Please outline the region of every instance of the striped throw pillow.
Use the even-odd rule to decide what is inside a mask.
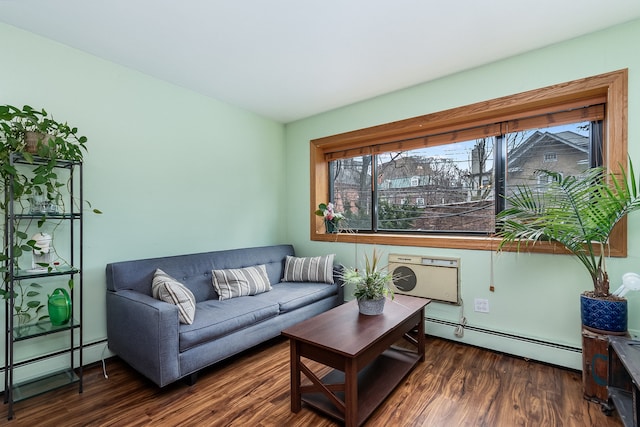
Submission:
[[[195,297],[189,289],[181,283],[160,269],[156,269],[152,283],[152,293],[153,297],[162,301],[176,305],[178,308],[180,322],[186,324],[192,324],[195,317]]]
[[[334,283],[333,272],[333,266],[334,254],[315,257],[298,257],[288,256],[286,257],[283,282],[309,282]]]
[[[219,300],[224,300],[242,296],[254,295],[272,290],[266,270],[266,264],[238,269],[212,270],[213,285],[219,296]]]

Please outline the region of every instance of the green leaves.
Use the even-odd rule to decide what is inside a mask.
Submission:
[[[527,186],[519,186],[512,195],[505,198],[508,207],[497,215],[498,237],[502,238],[498,248],[500,251],[506,244],[515,243],[519,251],[521,244],[534,244],[538,241],[548,241],[557,242],[578,258],[588,271],[593,280],[597,296],[608,295],[608,280],[603,272],[603,258],[606,250],[599,250],[606,245],[615,226],[623,217],[640,208],[640,199],[633,166],[630,162],[629,174],[623,172],[621,179],[612,174],[606,174],[602,167],[588,169],[581,175],[563,177],[557,173],[545,170],[536,171],[544,177],[551,177],[552,181],[546,192],[539,193]]]
[[[315,212],[314,211],[315,215],[323,217],[324,215],[324,211],[328,210],[327,209],[327,204],[325,203],[320,203],[317,210]]]
[[[30,322],[34,318],[30,312],[33,312],[37,315],[45,306],[38,298],[42,293],[38,290],[43,288],[40,284],[33,282],[25,287],[17,281],[17,289],[13,291],[14,305],[14,311],[15,315],[19,316],[20,323],[25,324]],[[8,291],[0,288],[0,296],[4,299],[9,299],[12,294]]]
[[[360,272],[357,268],[345,268],[342,273],[342,277],[344,284],[354,286],[354,296],[358,298],[377,299],[385,296],[390,293],[393,295],[388,283],[394,279],[393,274],[384,269],[380,269],[378,266],[381,256],[379,252],[374,248],[372,256],[365,255],[365,269],[364,273]]]
[[[102,211],[98,210],[100,209],[93,208],[92,207],[91,203],[88,201],[86,201],[88,207],[91,208],[93,213],[98,214],[102,214]]]

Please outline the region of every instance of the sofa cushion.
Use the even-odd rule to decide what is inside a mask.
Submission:
[[[156,269],[152,282],[152,294],[154,298],[176,305],[178,309],[179,317],[180,322],[186,324],[192,324],[194,320],[196,306],[195,298],[191,291],[181,283],[160,269]]]
[[[247,296],[220,301],[216,299],[197,303],[196,308],[197,317],[192,325],[180,325],[179,351],[183,352],[200,344],[212,341],[218,338],[235,332],[265,320],[275,317],[279,314],[279,304],[262,297],[269,293],[256,296]]]
[[[313,257],[302,257],[286,256],[283,282],[320,282],[334,284],[333,271],[333,264],[334,254],[329,255]]]
[[[213,285],[219,296],[219,300],[224,300],[242,296],[254,295],[271,290],[271,285],[267,274],[265,265],[260,265],[238,269],[212,270]]]
[[[280,313],[289,312],[337,294],[338,290],[337,286],[325,283],[301,282],[287,282],[273,285],[270,292],[260,296],[261,299],[271,301],[278,304]]]

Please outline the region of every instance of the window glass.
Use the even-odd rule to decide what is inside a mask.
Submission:
[[[592,127],[590,122],[579,122],[566,125],[534,129],[506,134],[507,148],[507,169],[506,190],[509,195],[517,185],[526,184],[536,191],[544,192],[549,184],[549,177],[537,175],[536,170],[547,170],[559,173],[563,176],[578,175],[591,166],[590,156],[592,135],[590,131]],[[598,135],[592,137],[599,141]]]
[[[356,230],[372,230],[372,183],[371,179],[372,163],[372,156],[368,155],[341,159],[330,162],[329,166],[330,172],[330,198],[335,205],[337,212],[344,212],[346,220],[346,228]]]
[[[491,137],[406,151],[384,153],[373,156],[363,156],[337,160],[330,162],[332,181],[332,198],[338,210],[344,212],[350,229],[385,231],[395,230],[465,232],[492,232],[494,228],[495,199],[494,192],[493,157],[495,138]],[[375,159],[375,198],[377,215],[373,216],[372,196],[372,159]]]
[[[479,232],[489,232],[493,230],[494,219],[493,164],[494,138],[485,138],[477,140],[465,141],[406,151],[386,153],[376,156],[377,196],[378,207],[377,230],[447,231],[452,232],[464,231]]]

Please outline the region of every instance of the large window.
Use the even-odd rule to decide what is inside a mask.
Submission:
[[[504,208],[503,195],[519,184],[533,185],[536,191],[545,191],[549,183],[541,181],[535,170],[548,169],[566,175],[577,175],[590,166],[603,165],[614,171],[626,163],[626,70],[615,72],[455,109],[311,141],[312,181],[311,206],[328,201],[334,202],[338,210],[345,213],[351,233],[329,237],[338,240],[403,245],[495,249],[495,214]],[[620,255],[626,251],[626,229],[618,232],[611,254]],[[317,218],[311,218],[311,238],[317,240],[327,239]],[[555,250],[552,245],[536,245],[538,250]]]
[[[495,136],[400,151],[391,151],[378,154],[345,158],[330,161],[329,198],[346,217],[346,225],[351,230],[373,232],[390,232],[491,234],[495,232],[495,214],[503,208],[501,201],[514,187],[524,184],[532,186],[535,191],[546,191],[549,183],[540,181],[539,169],[546,169],[566,175],[578,175],[591,166],[601,165],[602,155],[601,121],[604,108],[591,108],[593,121],[583,121],[539,128],[524,129]],[[546,115],[545,120],[556,123],[562,114]],[[505,161],[499,161],[500,157],[494,154],[507,151]]]

